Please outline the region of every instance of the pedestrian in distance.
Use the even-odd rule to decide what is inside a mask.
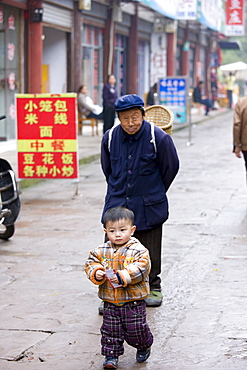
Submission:
[[[215,68],[212,68],[211,73],[211,79],[210,77],[211,87],[212,103],[213,107],[215,107],[215,103],[219,102],[218,101],[218,79],[217,75],[216,70]]]
[[[197,85],[194,89],[193,95],[193,99],[195,103],[199,103],[203,105],[205,105],[206,108],[205,115],[208,115],[209,110],[215,110],[217,109],[213,107],[212,101],[208,98],[204,96],[202,96],[203,84],[204,86],[203,81],[199,81]]]
[[[168,202],[166,194],[179,169],[179,162],[176,150],[171,137],[161,129],[145,120],[144,102],[137,94],[123,95],[116,101],[115,106],[120,123],[106,132],[102,139],[101,152],[101,166],[107,182],[107,190],[102,217],[109,208],[123,206],[133,211],[135,215],[135,221],[136,227],[135,236],[149,251],[151,262],[151,270],[149,278],[150,293],[146,301],[147,306],[160,306],[163,298],[161,290],[161,264],[162,224],[168,219]]]
[[[101,352],[105,359],[103,365],[104,369],[116,369],[118,364],[118,357],[124,353],[124,340],[130,345],[137,349],[136,356],[136,362],[142,362],[146,361],[150,354],[153,341],[153,336],[146,321],[146,304],[144,299],[148,296],[149,288],[148,279],[148,275],[150,271],[150,260],[148,251],[133,235],[136,227],[134,225],[134,213],[130,210],[123,207],[117,207],[108,210],[104,215],[104,230],[109,240],[92,251],[90,253],[85,265],[85,270],[88,277],[93,283],[99,287],[99,296],[104,302],[103,323],[101,327]]]
[[[77,95],[78,108],[81,113],[87,118],[103,119],[103,108],[98,105],[95,104],[88,94],[88,89],[86,85],[81,85],[78,90]]]
[[[235,153],[236,157],[241,158],[243,154],[246,170],[246,182],[247,180],[247,97],[242,97],[236,104],[234,109],[234,113],[233,136],[233,152]]]
[[[148,92],[146,105],[149,106],[155,105],[159,104],[158,97],[157,88],[158,90],[158,85],[156,82],[150,89],[150,91]]]
[[[108,75],[106,84],[104,85],[103,90],[103,114],[104,118],[103,133],[104,133],[114,125],[115,118],[116,112],[115,114],[114,104],[117,99],[116,83],[116,79],[114,75],[112,74]]]
[[[234,75],[231,71],[228,76],[227,75],[225,82],[226,80],[227,95],[228,101],[228,105],[229,109],[232,109],[233,98],[232,94],[233,96],[234,85],[236,80],[235,73]]]

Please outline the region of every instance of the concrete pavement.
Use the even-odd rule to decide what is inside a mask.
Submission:
[[[120,357],[119,369],[150,370],[154,368],[168,370],[247,369],[247,326],[246,322],[247,284],[246,264],[247,258],[247,200],[244,163],[232,154],[232,111],[221,115],[216,111],[213,117],[192,128],[192,145],[188,146],[188,129],[176,131],[173,136],[181,162],[181,169],[168,194],[170,206],[170,219],[164,224],[162,270],[162,287],[164,295],[164,304],[158,308],[148,308],[148,320],[155,339],[150,358],[145,364],[135,364],[135,350],[126,345],[124,355]],[[53,369],[72,370],[101,369],[103,359],[100,353],[100,339],[99,328],[103,319],[97,314],[98,303],[97,290],[85,277],[83,266],[89,250],[103,241],[103,235],[100,220],[106,185],[97,160],[80,168],[79,196],[73,197],[73,187],[69,181],[63,180],[45,181],[28,189],[23,189],[21,214],[16,224],[16,234],[7,242],[0,242],[0,312],[1,318],[0,369]],[[84,136],[79,138],[81,148],[91,155],[99,153],[100,137],[94,137],[87,131]],[[12,156],[14,151],[8,151],[2,157]]]

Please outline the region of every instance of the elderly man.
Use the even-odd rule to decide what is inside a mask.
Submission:
[[[159,275],[161,271],[161,258],[162,224],[168,219],[168,203],[166,193],[179,170],[179,162],[176,150],[171,137],[162,130],[145,120],[144,102],[139,96],[133,94],[123,96],[115,102],[115,109],[121,124],[107,131],[103,137],[101,151],[101,164],[108,185],[103,215],[109,208],[123,206],[132,210],[135,216],[135,224],[137,228],[134,236],[149,250],[152,269],[149,277],[150,295],[146,300],[147,306],[158,306],[162,304],[161,279]]]
[[[241,158],[241,154],[242,152],[245,161],[246,173],[246,182],[247,180],[247,97],[243,97],[236,103],[234,113],[233,139],[234,143],[234,147],[233,151],[238,158]]]

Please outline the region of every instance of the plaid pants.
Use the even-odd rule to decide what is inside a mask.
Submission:
[[[141,350],[145,350],[151,346],[153,342],[153,336],[146,321],[146,304],[144,300],[137,300],[125,304],[120,307],[108,302],[104,302],[104,306],[103,323],[100,330],[102,335],[101,342],[102,348],[101,352],[103,356],[115,357],[124,354],[124,345],[123,347],[124,340],[133,347]]]

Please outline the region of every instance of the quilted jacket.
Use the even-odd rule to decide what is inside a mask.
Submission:
[[[107,301],[116,305],[120,305],[132,301],[145,299],[149,293],[148,273],[150,272],[151,264],[148,250],[135,238],[133,237],[124,245],[119,247],[114,245],[109,241],[99,246],[93,251],[91,251],[85,265],[85,271],[89,279],[95,284],[99,286],[99,296],[102,300]],[[95,276],[97,270],[101,270],[110,269],[115,269],[118,273],[123,282],[123,286],[119,288],[114,289],[106,278],[100,281],[97,280]]]

